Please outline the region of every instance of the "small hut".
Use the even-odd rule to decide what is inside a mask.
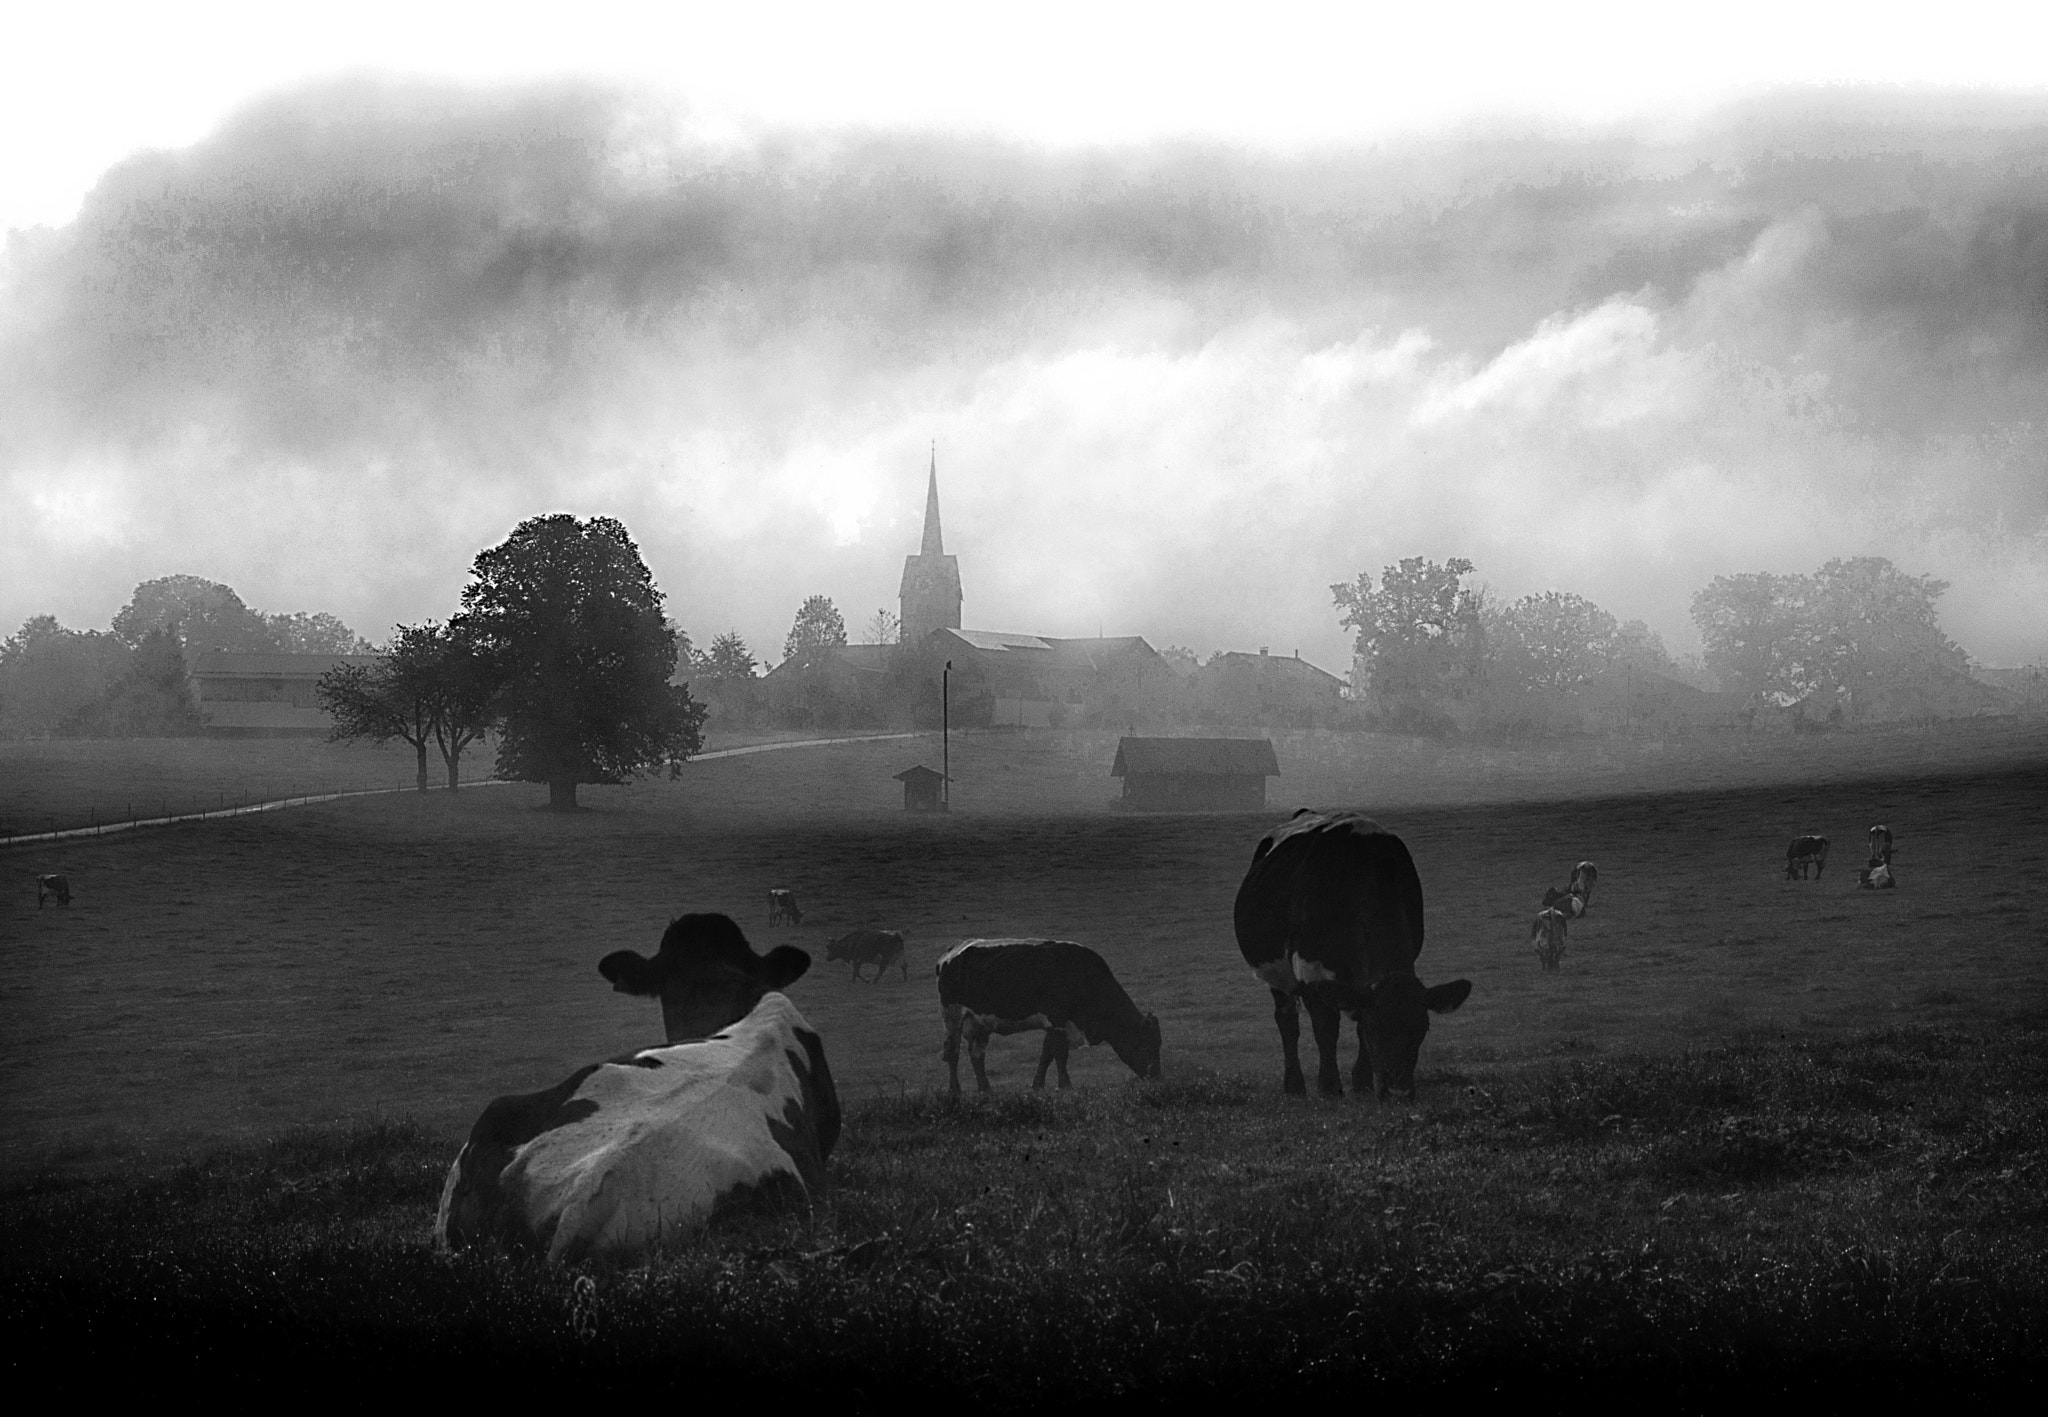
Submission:
[[[1260,810],[1265,806],[1266,778],[1280,773],[1274,748],[1268,738],[1236,739],[1122,737],[1110,774],[1123,778],[1122,806],[1134,810]]]
[[[922,765],[918,765],[894,775],[894,779],[903,783],[904,811],[946,811],[946,805],[940,791],[946,780],[945,775]]]

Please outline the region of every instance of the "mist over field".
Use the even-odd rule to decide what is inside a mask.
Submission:
[[[231,583],[252,605],[332,610],[365,634],[451,611],[473,554],[541,510],[619,516],[698,642],[732,626],[772,658],[805,595],[832,595],[853,627],[895,598],[902,556],[915,549],[928,445],[937,442],[948,551],[961,556],[968,626],[1059,634],[1127,633],[1198,649],[1274,647],[1343,670],[1350,656],[1328,586],[1406,555],[1469,556],[1498,593],[1572,589],[1693,649],[1687,602],[1713,576],[1872,553],[1950,581],[1943,627],[1984,663],[2039,660],[2048,642],[2048,102],[1928,97],[1782,96],[1723,111],[1684,131],[1482,135],[1278,156],[1200,145],[1057,151],[989,140],[847,133],[704,140],[675,105],[631,91],[569,86],[467,89],[355,80],[272,97],[185,151],[140,154],[108,172],[70,225],[12,232],[0,278],[0,494],[9,510],[0,628],[46,611],[77,627],[104,625],[139,580],[181,571]]]

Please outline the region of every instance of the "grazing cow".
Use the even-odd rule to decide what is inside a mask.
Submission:
[[[1071,1045],[1108,1042],[1119,1058],[1142,1078],[1160,1077],[1161,1031],[1156,1015],[1141,1014],[1097,952],[1072,942],[1030,939],[969,939],[945,954],[935,966],[946,1033],[941,1055],[949,1066],[951,1092],[959,1094],[958,1063],[962,1033],[966,1033],[971,1061],[981,1092],[991,1091],[984,1063],[989,1036],[1043,1029],[1046,1035],[1032,1086],[1043,1089],[1049,1067],[1056,1067],[1060,1089],[1072,1087],[1066,1063]]]
[[[1546,889],[1542,902],[1543,909],[1557,909],[1570,918],[1575,919],[1583,915],[1587,903],[1586,898],[1572,891],[1551,887]]]
[[[855,980],[860,980],[862,966],[873,964],[877,972],[873,982],[877,982],[888,965],[895,964],[907,982],[907,967],[904,936],[900,932],[863,929],[853,931],[827,942],[825,956],[828,962],[846,961],[851,963]]]
[[[1534,918],[1531,936],[1531,945],[1545,972],[1557,972],[1565,950],[1568,920],[1563,912],[1555,908],[1544,908]]]
[[[809,1201],[826,1183],[825,1163],[841,1129],[839,1105],[820,1039],[781,990],[808,969],[808,955],[787,945],[756,957],[735,923],[723,915],[689,915],[672,922],[652,960],[626,950],[607,955],[598,967],[619,991],[660,997],[669,1042],[586,1067],[546,1091],[498,1098],[485,1109],[448,1173],[437,1214],[436,1243],[445,1251],[490,1242],[562,1263],[597,1258],[635,1261],[698,1229],[718,1211],[751,1203]]]
[[[1829,847],[1829,838],[1816,835],[1806,835],[1794,839],[1788,847],[1786,857],[1786,879],[1806,879],[1808,867],[1812,872],[1812,879],[1819,879],[1823,871]]]
[[[61,905],[68,907],[72,899],[67,877],[61,874],[38,874],[36,878],[38,909],[42,908],[47,897],[54,896]]]
[[[1869,832],[1870,849],[1869,854],[1869,865],[1874,867],[1880,864],[1889,865],[1893,852],[1893,841],[1891,832],[1887,826],[1881,824],[1872,826]]]
[[[1244,959],[1271,991],[1285,1058],[1284,1090],[1298,1096],[1306,1092],[1298,1054],[1298,1001],[1308,1008],[1319,1055],[1318,1088],[1327,1095],[1341,1095],[1336,1051],[1343,1014],[1355,1020],[1361,1050],[1352,1075],[1354,1092],[1371,1084],[1382,1099],[1390,1088],[1413,1095],[1415,1064],[1432,1014],[1456,1010],[1473,987],[1464,978],[1426,988],[1413,971],[1424,934],[1422,886],[1405,843],[1353,811],[1319,814],[1304,809],[1259,842],[1234,906],[1235,931]]]
[[[801,925],[802,913],[792,892],[785,889],[772,889],[768,892],[769,908],[768,924],[788,923],[792,925]]]
[[[1896,883],[1889,860],[1875,861],[1869,866],[1859,871],[1859,885],[1864,888],[1886,889],[1895,888]]]
[[[1568,887],[1568,893],[1581,898],[1581,914],[1585,904],[1589,904],[1591,895],[1598,878],[1597,866],[1593,862],[1581,860],[1574,869]]]

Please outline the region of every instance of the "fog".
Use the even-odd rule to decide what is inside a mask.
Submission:
[[[1193,144],[1057,151],[986,139],[822,131],[700,141],[662,97],[594,86],[456,88],[355,79],[266,99],[188,149],[139,155],[108,171],[69,225],[12,232],[0,274],[0,494],[6,506],[0,630],[46,611],[77,627],[104,626],[138,580],[182,571],[224,581],[264,610],[331,610],[368,635],[452,610],[473,554],[543,510],[620,516],[697,641],[734,627],[771,659],[805,595],[832,595],[852,628],[894,601],[903,556],[916,549],[926,464],[936,441],[948,552],[960,555],[969,627],[1295,651],[1341,672],[1350,658],[1328,586],[1406,555],[1468,556],[1499,595],[1573,589],[1691,649],[1690,595],[1718,573],[1812,570],[1830,557],[1875,554],[1950,581],[1943,624],[1981,662],[2022,663],[2048,652],[2048,101],[1834,93],[1760,98],[1677,129],[1468,134],[1285,155]]]

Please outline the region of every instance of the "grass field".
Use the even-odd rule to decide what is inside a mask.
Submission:
[[[672,914],[726,909],[764,946],[803,943],[818,962],[790,993],[821,1032],[855,1121],[833,1165],[840,1198],[803,1238],[744,1239],[599,1293],[622,1335],[657,1327],[668,1286],[738,1306],[711,1346],[730,1357],[803,1313],[909,1314],[902,1325],[850,1319],[883,1371],[926,1360],[1015,1376],[1025,1358],[1111,1364],[1044,1316],[1030,1339],[974,1357],[946,1314],[910,1302],[956,1278],[974,1326],[1081,1303],[1128,1352],[1126,1380],[1167,1371],[1156,1313],[1184,1313],[1200,1348],[1255,1311],[1330,1325],[1331,1381],[1377,1362],[1387,1380],[1447,1376],[1462,1342],[1523,1371],[1584,1319],[1615,1338],[1572,1350],[1610,1370],[1629,1341],[1628,1295],[1697,1339],[1644,1351],[1723,1382],[1789,1304],[1807,1316],[1786,1361],[1853,1362],[1893,1350],[1988,1381],[2042,1359],[2040,1019],[2048,1008],[2048,757],[2037,730],[2006,723],[1935,733],[1770,741],[1717,757],[1693,745],[1512,754],[1388,740],[1286,740],[1270,813],[1139,817],[1107,811],[1114,735],[971,735],[953,743],[957,811],[943,819],[905,817],[887,774],[936,752],[936,742],[850,744],[695,763],[681,782],[584,790],[592,812],[547,814],[540,787],[381,797],[1,855],[0,1158],[11,1225],[45,1226],[15,1292],[53,1294],[135,1207],[170,1206],[163,1264],[264,1290],[243,1263],[379,1274],[454,1322],[512,1284],[528,1318],[463,1329],[484,1346],[546,1340],[568,1366],[599,1362],[556,1302],[571,1280],[433,1268],[423,1243],[437,1176],[484,1102],[659,1036],[654,1006],[607,991],[594,962],[621,945],[651,951]],[[1418,1107],[1282,1102],[1270,1007],[1231,942],[1229,903],[1257,837],[1298,802],[1369,807],[1413,849],[1430,903],[1424,979],[1472,978],[1475,993],[1424,1045]],[[1139,1088],[1105,1048],[1075,1054],[1076,1098],[947,1107],[931,961],[965,935],[1054,934],[1096,946],[1164,1028],[1166,1082]],[[1525,941],[1536,899],[1582,856],[1600,863],[1600,885],[1557,976],[1541,975]],[[827,935],[867,922],[910,933],[910,978],[858,985],[821,957]],[[889,1267],[857,1303],[842,1249],[874,1239],[959,1258]],[[1870,822],[1894,829],[1900,890],[1859,892],[1852,866]],[[1380,1328],[1419,1303],[1440,1367],[1400,1367]],[[1820,882],[1782,881],[1784,842],[1809,830],[1835,838],[1835,860]],[[991,1047],[995,1085],[1014,1095],[1037,1053],[1029,1037]],[[1179,1258],[1104,1240],[1105,1228],[1208,1236]],[[763,927],[768,887],[795,889],[808,913],[800,929]],[[30,874],[67,871],[75,905],[36,911]],[[1335,1224],[1332,1251],[1290,1241],[1294,1217]],[[64,1294],[114,1314],[126,1280]],[[1382,1222],[1386,1177],[1403,1197],[1400,1251]],[[1188,1178],[1145,1189],[1177,1137]],[[1313,1387],[1321,1358],[1300,1339],[1286,1372]],[[1019,1270],[1057,1253],[1096,1258],[1036,1280]],[[1196,1362],[1173,1382],[1223,1381]],[[264,1239],[227,1241],[254,1214]],[[1253,1353],[1229,1371],[1274,1376]],[[197,1172],[179,1158],[227,1147]]]

